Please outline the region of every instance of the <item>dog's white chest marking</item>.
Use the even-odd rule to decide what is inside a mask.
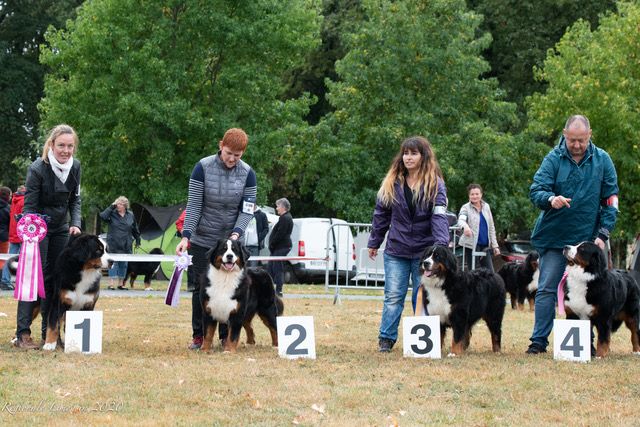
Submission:
[[[537,269],[534,273],[532,280],[527,286],[527,291],[530,292],[536,291],[538,289],[539,269]]]
[[[81,278],[80,282],[76,284],[75,291],[68,291],[65,297],[71,301],[71,305],[70,310],[82,310],[88,303],[92,303],[94,300],[94,294],[86,294],[86,293],[96,281],[100,279],[102,273],[98,270],[84,270],[81,274]]]
[[[422,282],[428,294],[428,298],[429,302],[427,306],[427,311],[429,315],[439,315],[441,323],[448,323],[450,312],[451,314],[451,306],[442,287],[444,280],[436,277],[423,277]]]
[[[211,314],[211,317],[219,322],[227,323],[231,312],[237,308],[237,301],[233,298],[235,291],[239,284],[242,274],[240,271],[236,271],[226,272],[218,270],[211,265],[207,274],[210,285],[206,290],[209,300],[207,304]]]
[[[587,289],[587,284],[596,277],[589,273],[584,272],[584,270],[577,266],[570,266],[566,268],[568,273],[567,280],[567,295],[569,299],[564,304],[571,309],[581,320],[588,320],[593,312],[594,307],[588,303],[586,299]]]

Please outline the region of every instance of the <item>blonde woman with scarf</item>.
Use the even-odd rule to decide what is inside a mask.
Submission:
[[[40,348],[32,339],[30,329],[33,318],[40,312],[42,319],[41,334],[44,341],[46,330],[47,304],[53,291],[53,271],[56,258],[66,245],[70,235],[80,234],[81,219],[80,214],[81,209],[80,188],[81,169],[79,160],[73,158],[79,143],[78,136],[71,126],[60,124],[51,130],[44,145],[42,156],[31,164],[27,171],[25,196],[23,214],[34,214],[47,215],[47,234],[39,245],[45,289],[47,298],[31,302],[19,301],[17,311],[17,325],[15,346],[24,349]]]

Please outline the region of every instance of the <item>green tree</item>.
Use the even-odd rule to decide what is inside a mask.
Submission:
[[[37,126],[39,119],[37,105],[43,94],[45,68],[39,62],[40,45],[44,42],[44,35],[48,26],[62,27],[66,20],[75,16],[75,8],[83,2],[79,0],[0,0],[0,127],[3,147],[0,151],[0,182],[13,188],[24,182],[26,167],[39,148],[34,142],[38,137]]]
[[[347,55],[335,65],[340,80],[329,84],[329,99],[336,111],[311,130],[308,139],[315,142],[308,150],[307,162],[302,159],[296,164],[306,171],[301,186],[314,194],[317,200],[335,210],[340,216],[353,220],[369,221],[379,185],[403,138],[416,134],[426,135],[433,143],[445,176],[451,209],[457,209],[467,200],[466,185],[471,182],[481,182],[495,211],[501,230],[524,225],[513,221],[526,219],[526,183],[531,177],[523,175],[520,143],[505,131],[515,122],[515,106],[502,101],[496,81],[479,78],[489,67],[480,54],[490,43],[489,35],[475,37],[481,17],[466,9],[464,1],[394,1],[373,0],[362,2],[367,19],[349,40]]]
[[[620,212],[616,229],[616,236],[631,237],[637,233],[640,216],[640,151],[638,145],[640,138],[640,44],[638,33],[640,26],[640,7],[637,3],[621,2],[617,13],[604,16],[597,30],[592,31],[586,21],[580,21],[573,25],[553,50],[549,52],[542,68],[537,70],[536,76],[548,85],[544,94],[534,94],[529,100],[530,131],[543,141],[551,145],[555,144],[567,117],[573,114],[584,114],[589,118],[592,126],[594,143],[609,152],[617,169],[620,192]]]
[[[299,64],[318,41],[319,7],[315,0],[178,1],[95,0],[85,4],[68,30],[52,32],[46,37],[52,47],[43,52],[42,61],[53,70],[46,78],[46,96],[40,105],[45,128],[63,120],[77,129],[81,140],[78,154],[83,163],[83,197],[93,205],[103,205],[119,194],[126,194],[131,200],[163,205],[185,200],[190,172],[197,159],[217,151],[218,142],[228,127],[243,127],[251,137],[245,159],[257,170],[260,197],[265,200],[270,187],[269,174],[287,161],[295,129],[303,124],[310,98],[282,101],[285,71]]]
[[[493,40],[492,44],[484,51],[484,55],[491,65],[491,70],[487,75],[498,79],[501,87],[507,92],[507,100],[517,103],[524,116],[524,97],[544,90],[545,82],[533,78],[533,67],[542,65],[548,49],[552,48],[560,39],[568,27],[579,19],[588,20],[594,28],[598,22],[598,15],[615,8],[616,0],[542,0],[532,1],[510,0],[467,0],[468,6],[485,17],[480,27],[484,31],[491,33]]]

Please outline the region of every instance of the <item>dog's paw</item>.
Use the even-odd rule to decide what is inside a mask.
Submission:
[[[638,352],[633,352],[634,355],[640,356],[640,351]]]
[[[457,357],[457,354],[453,353],[448,353],[447,357]]]
[[[54,351],[56,349],[57,343],[55,342],[51,343],[45,343],[42,348],[44,350],[50,351]]]

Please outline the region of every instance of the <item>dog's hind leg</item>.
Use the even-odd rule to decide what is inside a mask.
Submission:
[[[638,315],[633,317],[629,316],[624,319],[626,325],[629,329],[631,331],[631,335],[632,351],[637,354],[640,354],[640,325],[638,319]]]
[[[252,327],[252,318],[247,318],[243,324],[243,327],[247,336],[246,341],[247,345],[254,345],[255,343],[255,335],[254,331]]]
[[[278,307],[274,305],[267,309],[259,311],[258,314],[260,318],[265,325],[269,329],[271,336],[272,342],[272,346],[276,347],[278,346],[277,323],[276,316],[282,313],[283,307]]]

